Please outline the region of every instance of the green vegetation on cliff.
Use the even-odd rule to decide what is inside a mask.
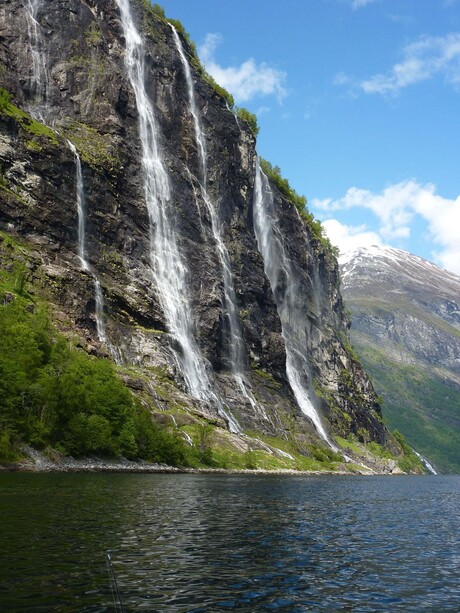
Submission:
[[[116,376],[113,366],[109,361],[89,356],[73,347],[68,340],[54,331],[44,307],[34,305],[22,291],[19,295],[7,294],[0,309],[0,460],[13,460],[20,443],[28,443],[39,449],[51,449],[78,457],[93,454],[108,456],[122,455],[130,459],[142,458],[147,460],[172,464],[186,463],[183,440],[168,430],[159,428]]]
[[[266,160],[260,158],[260,165],[262,170],[267,177],[287,199],[293,203],[312,234],[322,245],[325,250],[336,256],[339,254],[337,248],[332,246],[329,240],[325,234],[324,229],[320,221],[316,219],[307,207],[307,200],[304,195],[300,195],[292,188],[287,179],[282,176],[281,170],[278,166],[274,166]]]
[[[85,457],[94,455],[102,457],[123,457],[133,460],[140,459],[172,465],[242,469],[256,469],[336,470],[341,462],[341,456],[331,455],[330,450],[312,447],[305,456],[291,447],[292,460],[273,455],[262,449],[256,451],[250,448],[244,453],[235,451],[218,429],[205,422],[187,426],[183,428],[160,426],[121,381],[110,361],[92,356],[74,346],[69,340],[54,329],[44,305],[35,303],[26,289],[24,267],[17,265],[0,280],[0,462],[13,462],[20,457],[22,444],[27,444],[46,453],[53,459],[57,454]],[[180,434],[185,431],[194,441],[193,447],[188,446]],[[272,437],[266,437],[266,443],[273,444]],[[278,445],[283,447],[283,442],[274,441]]]
[[[30,148],[41,148],[41,139],[45,139],[54,145],[58,145],[58,138],[56,133],[50,128],[35,120],[29,115],[18,107],[13,103],[11,94],[4,89],[0,87],[0,116],[9,117],[16,121],[21,128],[31,137],[35,145]]]
[[[57,332],[52,325],[45,304],[29,293],[33,289],[27,284],[28,266],[28,249],[7,235],[1,234],[0,304],[0,461],[14,461],[22,444],[27,443],[39,449],[80,456],[93,454],[108,456],[122,455],[129,459],[143,459],[171,464],[188,464],[187,447],[178,433],[158,426],[117,376],[114,367],[108,360],[92,357],[77,348],[68,339]]]
[[[0,231],[0,462],[13,462],[20,458],[22,445],[26,444],[44,452],[52,459],[58,454],[78,456],[123,457],[184,466],[241,469],[337,470],[342,467],[341,458],[331,456],[330,450],[309,445],[301,447],[295,442],[258,435],[248,439],[247,451],[235,446],[229,433],[199,417],[188,414],[177,403],[172,389],[173,381],[161,369],[151,374],[152,385],[158,384],[157,394],[162,397],[175,419],[165,420],[166,415],[146,396],[134,395],[119,378],[119,374],[129,374],[131,378],[142,377],[135,369],[116,368],[109,360],[89,355],[77,346],[77,342],[59,333],[51,323],[52,313],[36,285],[31,284],[33,266],[28,243]],[[270,445],[285,451],[286,455],[269,449]],[[184,437],[194,441],[192,446],[185,441]],[[264,372],[264,379],[271,376]],[[169,427],[157,422],[166,422]],[[153,415],[146,407],[153,409]],[[260,442],[263,438],[265,447]]]
[[[331,457],[329,450],[310,447],[300,450],[296,444],[264,436],[265,444],[286,450],[291,456],[283,456],[260,446],[261,436],[254,436],[253,449],[250,442],[246,451],[235,448],[228,432],[194,416],[179,417],[185,413],[168,392],[174,382],[160,369],[150,375],[158,385],[157,395],[163,397],[171,412],[178,419],[171,420],[169,427],[155,421],[161,414],[149,398],[134,395],[121,380],[116,368],[109,360],[89,355],[72,340],[59,333],[52,324],[49,308],[30,281],[31,260],[27,244],[6,233],[0,232],[0,462],[13,462],[21,457],[24,443],[42,451],[54,460],[58,454],[79,457],[123,457],[182,466],[245,469],[337,470],[341,464],[341,457]],[[141,373],[132,369],[120,368],[120,373],[140,377]],[[143,403],[155,410],[152,415]],[[183,439],[193,440],[192,447]]]

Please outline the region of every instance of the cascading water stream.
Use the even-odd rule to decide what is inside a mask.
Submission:
[[[78,254],[83,270],[88,271],[93,278],[95,289],[95,311],[97,332],[99,340],[108,346],[113,354],[112,348],[107,338],[104,321],[104,306],[102,290],[100,283],[97,276],[91,268],[86,256],[86,240],[85,221],[86,217],[85,204],[85,198],[81,159],[75,146],[70,140],[66,140],[75,158],[76,176],[76,194],[78,218]]]
[[[99,340],[104,344],[109,345],[106,333],[104,319],[104,303],[102,289],[99,281],[97,277],[93,274],[95,289],[95,311],[97,332]]]
[[[28,37],[32,61],[32,70],[31,85],[32,103],[34,114],[38,119],[43,121],[49,87],[49,77],[46,56],[42,34],[41,27],[38,21],[38,14],[42,4],[43,0],[27,0],[25,3],[25,8],[27,15],[27,23]]]
[[[139,130],[142,149],[142,164],[144,172],[144,190],[150,225],[150,253],[152,272],[160,303],[167,321],[169,331],[181,348],[173,353],[190,392],[195,397],[215,404],[232,431],[239,431],[239,425],[224,409],[220,400],[212,390],[205,363],[193,335],[192,314],[187,288],[186,278],[188,271],[177,242],[171,197],[169,177],[163,162],[157,135],[158,129],[153,105],[145,89],[145,62],[143,41],[134,23],[131,13],[129,0],[116,0],[120,11],[126,46],[125,61],[127,72],[135,97],[139,118]]]
[[[243,395],[249,402],[254,409],[258,404],[248,390],[244,374],[246,361],[244,344],[239,317],[239,312],[237,304],[229,255],[222,237],[219,219],[214,205],[208,193],[207,186],[207,155],[205,139],[199,115],[189,63],[186,58],[180,38],[174,26],[169,24],[172,30],[175,42],[184,70],[187,85],[190,109],[193,120],[197,147],[199,155],[201,176],[199,181],[202,197],[211,222],[211,228],[222,272],[224,295],[224,323],[228,345],[228,357],[232,373]]]
[[[70,140],[66,140],[75,158],[76,176],[76,195],[78,218],[78,255],[83,269],[90,272],[90,267],[86,258],[85,233],[85,199],[81,160],[75,145]]]
[[[337,449],[329,439],[320,418],[309,397],[307,380],[309,369],[306,352],[307,340],[306,331],[307,325],[305,309],[301,292],[293,269],[284,245],[275,208],[273,195],[267,178],[262,171],[257,159],[256,166],[253,211],[255,233],[258,246],[264,262],[265,273],[270,283],[281,322],[286,351],[286,371],[289,383],[301,411],[311,420],[320,436],[335,450]]]
[[[28,18],[28,31],[29,41],[32,58],[33,76],[31,91],[33,95],[32,114],[43,123],[47,114],[47,96],[49,89],[49,76],[46,53],[40,25],[37,20],[38,15],[43,0],[26,0],[26,10]],[[85,199],[81,160],[74,144],[67,138],[67,143],[75,158],[76,176],[76,194],[78,217],[78,254],[83,270],[87,271],[92,275],[95,288],[95,311],[97,332],[99,340],[109,348],[116,362],[121,363],[120,353],[112,346],[107,337],[104,322],[104,305],[102,289],[96,274],[91,268],[86,258],[85,237]]]
[[[431,474],[435,475],[439,474],[437,472],[428,459],[418,452],[414,450],[413,450],[422,463]]]

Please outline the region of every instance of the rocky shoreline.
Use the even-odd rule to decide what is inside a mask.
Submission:
[[[142,474],[225,474],[232,475],[236,474],[249,475],[271,475],[302,476],[311,475],[315,476],[326,475],[372,475],[366,472],[354,473],[343,471],[302,471],[283,469],[266,470],[262,469],[240,469],[175,467],[166,465],[148,464],[141,464],[127,465],[122,462],[106,462],[83,461],[79,463],[51,464],[45,467],[40,467],[24,462],[5,464],[0,464],[0,472],[57,473],[119,473]],[[371,473],[374,475],[383,473]]]
[[[326,474],[341,475],[352,474],[346,471],[299,471],[292,469],[276,469],[272,470],[258,469],[195,468],[170,466],[163,464],[130,461],[126,459],[111,460],[96,458],[77,459],[70,457],[61,457],[51,460],[45,454],[28,447],[25,451],[26,456],[21,461],[6,463],[0,463],[0,472],[62,473],[135,473],[140,474],[147,473],[192,474],[234,474],[275,475],[279,474],[288,475],[321,475]],[[370,474],[363,471],[363,474]]]
[[[41,466],[27,462],[21,462],[6,464],[0,464],[0,472],[58,473],[119,473],[142,474],[230,474],[302,476],[311,475],[348,475],[353,474],[345,471],[300,471],[285,469],[268,470],[260,469],[240,469],[175,467],[166,465],[129,462],[114,462],[87,460],[71,460],[61,463],[51,463]]]
[[[51,460],[44,454],[29,447],[25,452],[28,456],[18,462],[0,463],[0,472],[60,473],[121,473],[144,474],[148,473],[155,474],[233,474],[256,475],[279,475],[294,476],[317,475],[396,475],[406,474],[398,469],[384,471],[368,470],[353,471],[339,470],[313,470],[275,469],[271,470],[263,469],[239,469],[178,467],[161,464],[130,461],[123,458],[112,460],[97,458],[76,459],[71,457],[61,457]]]

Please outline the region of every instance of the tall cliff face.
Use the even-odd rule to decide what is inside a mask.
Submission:
[[[98,355],[109,355],[118,362],[126,380],[156,410],[181,411],[241,432],[251,430],[310,443],[317,441],[318,429],[300,406],[286,373],[286,337],[276,292],[283,292],[283,280],[271,285],[254,229],[256,162],[255,139],[248,124],[236,117],[224,98],[204,76],[189,42],[146,2],[121,0],[5,0],[0,9],[0,86],[12,94],[12,100],[2,105],[0,121],[0,219],[1,229],[22,238],[29,247],[29,283],[51,305],[60,329],[78,335],[82,347]],[[399,449],[382,424],[378,401],[371,384],[349,349],[335,258],[313,234],[292,203],[274,184],[270,187],[282,242],[296,280],[298,325],[306,358],[300,382],[333,447],[333,436],[354,434],[362,441],[376,441]],[[187,368],[196,369],[196,390],[188,377]],[[81,165],[80,183],[75,171],[79,161]],[[85,194],[78,207],[78,188]]]

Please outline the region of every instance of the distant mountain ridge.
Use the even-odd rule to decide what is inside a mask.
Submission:
[[[460,471],[460,277],[441,268],[422,258],[394,248],[371,246],[343,254],[340,259],[343,297],[352,315],[351,338],[358,353],[373,376],[377,389],[384,399],[384,412],[391,428],[398,428],[417,449],[432,459],[441,471]]]

